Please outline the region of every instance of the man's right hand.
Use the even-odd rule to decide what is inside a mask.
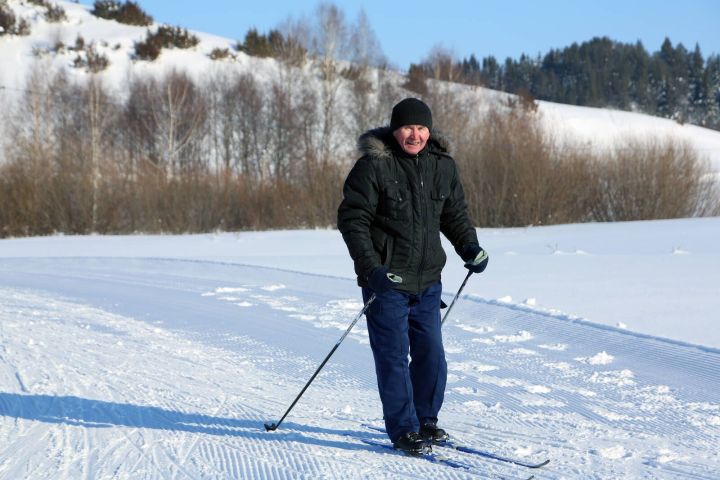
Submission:
[[[469,244],[463,250],[462,257],[465,262],[465,267],[473,273],[482,273],[487,266],[489,259],[487,252],[478,245],[474,244]]]
[[[382,266],[374,269],[368,278],[369,287],[378,295],[386,292],[393,288],[396,284],[402,283],[402,278],[389,272],[387,267]]]

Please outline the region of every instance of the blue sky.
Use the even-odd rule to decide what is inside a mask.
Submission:
[[[501,62],[507,57],[518,58],[522,52],[532,55],[582,42],[597,36],[606,36],[622,42],[642,41],[647,51],[656,52],[667,35],[675,45],[680,41],[690,50],[699,42],[704,57],[720,51],[720,0],[504,0],[420,0],[400,2],[389,0],[335,0],[335,4],[343,10],[348,21],[354,22],[361,9],[365,11],[387,57],[397,68],[406,69],[411,62],[420,62],[434,46],[441,45],[460,59],[474,53],[478,59],[492,54]],[[136,0],[157,21],[235,39],[242,39],[249,28],[254,27],[264,33],[288,18],[310,17],[319,2],[283,0],[232,1],[228,0]],[[91,5],[93,0],[82,0],[81,3]]]

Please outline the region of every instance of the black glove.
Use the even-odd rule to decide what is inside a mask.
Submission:
[[[388,267],[382,266],[374,269],[368,278],[368,282],[371,289],[378,295],[387,292],[397,284],[402,283],[402,278],[398,276],[388,272]]]
[[[469,244],[463,248],[461,257],[465,262],[465,267],[474,273],[482,273],[487,266],[489,259],[487,252],[478,245],[474,244]]]

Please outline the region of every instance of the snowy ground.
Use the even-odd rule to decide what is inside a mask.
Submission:
[[[359,323],[278,431],[265,433],[262,422],[277,421],[361,307],[342,241],[334,230],[160,237],[58,237],[0,240],[0,478],[525,478],[525,470],[457,453],[452,456],[474,466],[468,471],[385,453],[361,442],[363,438],[382,439],[382,435],[361,425],[382,423],[364,322]],[[462,442],[504,454],[553,461],[535,476],[542,479],[716,478],[720,467],[720,343],[717,339],[719,257],[716,248],[720,219],[687,220],[479,231],[492,257],[487,274],[473,276],[443,329],[451,376],[440,421]],[[452,257],[443,280],[448,302],[464,275]],[[626,319],[628,328],[614,328],[618,318]]]

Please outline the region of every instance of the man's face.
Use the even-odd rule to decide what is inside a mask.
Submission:
[[[422,125],[404,125],[393,131],[393,135],[402,149],[407,153],[411,155],[417,155],[425,146],[430,136],[430,132],[428,128]]]

